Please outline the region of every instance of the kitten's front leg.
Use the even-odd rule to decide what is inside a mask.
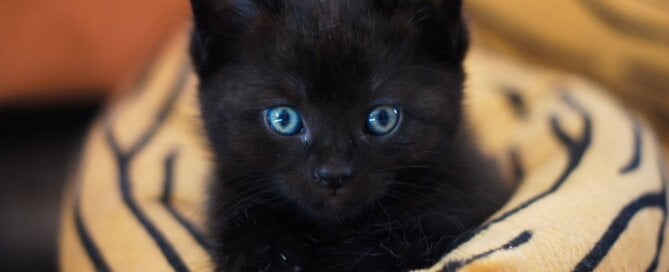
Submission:
[[[307,259],[308,245],[301,235],[296,235],[279,216],[261,207],[234,209],[227,217],[222,219],[222,223],[216,231],[217,253],[219,253],[217,264],[217,271],[233,272],[240,271],[304,271],[303,267]]]

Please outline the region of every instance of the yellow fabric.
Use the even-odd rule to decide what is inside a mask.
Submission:
[[[579,268],[579,263],[585,262],[584,270],[640,271],[651,267],[656,259],[656,271],[669,270],[669,249],[666,238],[666,198],[658,143],[645,124],[627,112],[597,87],[577,78],[516,63],[475,47],[468,58],[467,113],[485,151],[499,160],[510,175],[518,178],[519,186],[511,200],[470,238],[428,271],[564,271]],[[199,118],[195,94],[197,81],[188,63],[186,35],[180,35],[146,73],[128,97],[110,106],[94,124],[85,142],[79,167],[72,177],[72,184],[63,207],[60,241],[60,266],[63,271],[210,271],[212,267],[203,228],[203,210],[211,164]]]
[[[653,123],[658,131],[665,139],[666,147],[669,152],[669,1],[661,0],[592,0],[570,1],[554,0],[550,1],[522,0],[471,0],[466,2],[477,41],[504,53],[543,64],[583,74],[600,82],[616,93],[628,105],[643,112]]]

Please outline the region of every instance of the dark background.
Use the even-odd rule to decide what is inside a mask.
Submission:
[[[57,271],[57,234],[59,230],[59,218],[61,200],[67,175],[74,166],[85,132],[99,108],[100,99],[69,104],[33,106],[19,106],[0,108],[0,271]]]

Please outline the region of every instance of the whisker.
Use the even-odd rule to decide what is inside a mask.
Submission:
[[[386,168],[378,169],[373,172],[373,174],[376,174],[380,172],[391,170],[407,169],[411,169],[416,168],[416,169],[425,168],[429,168],[429,165],[407,165],[403,166],[391,167]]]

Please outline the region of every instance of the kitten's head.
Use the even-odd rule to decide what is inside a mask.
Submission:
[[[449,167],[444,163],[461,118],[463,72],[462,63],[467,47],[467,35],[461,16],[461,0],[191,0],[195,17],[195,27],[192,38],[192,55],[200,80],[199,98],[206,130],[218,161],[224,188],[248,195],[255,194],[260,202],[298,204],[315,217],[328,219],[351,217],[385,197],[394,196],[413,197],[406,192],[392,192],[396,185],[410,183],[420,175],[437,175]]]

